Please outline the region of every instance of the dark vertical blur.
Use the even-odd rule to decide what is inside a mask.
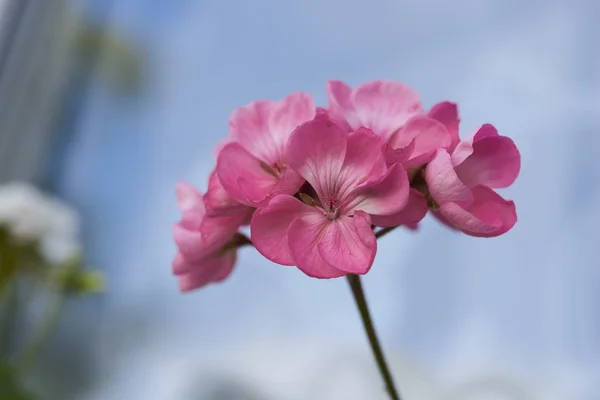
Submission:
[[[69,51],[75,25],[69,12],[69,3],[65,0],[37,1],[27,0],[7,0],[3,17],[0,51],[0,182],[15,179],[34,181],[40,179],[40,167],[47,156],[54,132],[54,122],[60,106],[60,99],[65,87],[65,75],[69,62]]]

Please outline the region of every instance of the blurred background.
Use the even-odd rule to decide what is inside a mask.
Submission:
[[[399,229],[382,239],[375,266],[363,281],[378,330],[404,400],[600,400],[600,265],[598,261],[600,182],[600,48],[599,3],[593,0],[508,0],[406,1],[380,0],[228,1],[206,0],[1,0],[0,5],[0,183],[27,180],[75,208],[81,217],[81,238],[86,262],[106,274],[106,292],[69,302],[41,360],[26,382],[40,399],[257,400],[353,400],[386,398],[345,280],[313,281],[294,269],[272,264],[247,247],[241,251],[236,272],[225,282],[182,296],[169,267],[175,251],[170,226],[180,217],[174,199],[174,183],[184,179],[204,189],[214,162],[213,147],[227,132],[227,118],[235,108],[256,99],[279,99],[293,91],[308,91],[323,106],[327,79],[342,79],[352,85],[383,78],[406,82],[419,91],[426,107],[445,99],[458,102],[463,136],[484,122],[494,123],[502,134],[514,139],[522,153],[522,172],[516,183],[501,194],[516,202],[520,220],[510,233],[490,241],[451,232],[429,217],[417,233]]]

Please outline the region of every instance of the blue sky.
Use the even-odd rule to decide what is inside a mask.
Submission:
[[[339,78],[353,84],[380,78],[404,81],[419,90],[426,106],[445,99],[459,102],[463,136],[482,123],[493,122],[502,133],[513,138],[522,152],[522,173],[516,184],[502,194],[515,200],[520,219],[514,230],[500,238],[488,240],[456,235],[429,219],[417,235],[401,230],[382,240],[375,266],[364,282],[385,345],[401,357],[412,358],[445,386],[474,377],[483,370],[516,376],[535,388],[537,399],[587,399],[600,395],[600,388],[586,377],[597,371],[600,353],[599,280],[595,231],[600,219],[598,211],[600,167],[596,164],[600,107],[600,55],[594,39],[600,35],[594,16],[600,9],[594,1],[404,1],[382,0],[369,2],[332,0],[227,2],[219,1],[160,1],[152,8],[141,0],[128,0],[114,3],[109,24],[139,40],[149,57],[149,81],[141,101],[121,102],[97,85],[81,122],[80,134],[61,185],[64,194],[82,207],[92,224],[88,247],[92,260],[105,266],[112,285],[103,310],[107,328],[99,334],[100,343],[111,345],[110,323],[128,312],[146,312],[149,333],[121,356],[105,355],[98,360],[107,369],[104,395],[136,388],[136,380],[160,374],[161,368],[184,369],[182,381],[170,380],[147,392],[147,399],[160,399],[193,378],[197,370],[210,369],[233,354],[244,354],[256,364],[253,351],[267,348],[278,354],[295,354],[293,371],[303,371],[296,364],[311,363],[292,351],[295,346],[334,352],[345,348],[369,354],[345,281],[314,281],[296,271],[271,264],[248,249],[241,253],[238,269],[227,282],[187,296],[178,295],[168,266],[174,252],[169,225],[178,218],[172,187],[179,178],[204,187],[213,162],[212,147],[226,133],[228,116],[235,107],[259,98],[279,99],[291,91],[308,91],[323,105],[325,81]],[[241,376],[249,376],[238,357],[221,367]],[[280,397],[296,382],[282,371]],[[115,366],[142,371],[124,377]],[[281,370],[290,361],[273,356]],[[259,371],[272,375],[267,363]],[[165,358],[171,367],[157,366]],[[264,378],[264,386],[277,384]]]

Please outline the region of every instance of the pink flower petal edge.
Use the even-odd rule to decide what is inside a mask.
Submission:
[[[176,197],[182,213],[181,220],[174,225],[173,232],[178,251],[172,263],[173,274],[177,276],[181,291],[189,291],[213,282],[219,282],[225,279],[230,273],[234,266],[236,254],[235,248],[227,249],[228,243],[232,240],[238,229],[251,215],[251,209],[244,207],[237,207],[238,213],[227,213],[217,217],[208,216],[202,194],[190,185],[185,183],[178,183],[176,190]]]

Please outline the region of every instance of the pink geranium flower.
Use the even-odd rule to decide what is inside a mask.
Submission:
[[[371,215],[389,215],[397,212],[407,205],[409,185],[407,175],[401,164],[386,165],[384,150],[385,144],[381,137],[366,129],[348,133],[341,127],[326,119],[320,118],[300,125],[291,135],[287,149],[287,160],[291,168],[307,182],[298,198],[283,194],[273,197],[269,203],[256,211],[251,222],[252,241],[259,252],[272,261],[284,265],[295,265],[307,275],[319,278],[338,277],[349,273],[362,274],[367,273],[373,262],[377,247],[376,239],[371,226]]]
[[[426,166],[425,177],[430,195],[440,208],[435,213],[452,226],[471,236],[490,237],[501,235],[513,227],[517,219],[514,202],[505,200],[492,189],[497,188],[505,188],[511,185],[517,177],[520,169],[520,153],[511,139],[500,135],[492,125],[485,124],[471,136],[460,143],[451,155],[444,149],[439,150],[432,161]]]
[[[458,143],[458,118],[456,105],[448,102],[441,103],[433,107],[429,114],[422,107],[419,96],[411,87],[402,83],[383,80],[374,81],[362,84],[353,89],[341,81],[332,80],[327,83],[326,89],[329,103],[328,110],[332,117],[343,119],[354,130],[363,127],[368,128],[385,139],[388,144],[392,162],[398,162],[398,153],[402,155],[404,168],[415,168],[431,160],[438,148],[450,149],[454,143]]]
[[[415,170],[432,160],[438,148],[453,149],[458,144],[458,114],[456,105],[445,101],[436,105],[427,113],[422,106],[417,92],[403,83],[381,80],[364,83],[353,89],[341,81],[332,80],[328,82],[326,87],[329,103],[327,112],[330,117],[343,120],[351,129],[368,128],[383,138],[387,142],[386,156],[388,164],[401,163],[407,171]],[[382,227],[404,225],[416,230],[418,222],[427,215],[428,205],[425,196],[416,189],[411,189],[408,205],[393,216],[373,217],[373,223]],[[410,175],[414,175],[419,171],[414,171]]]
[[[315,117],[316,108],[310,95],[303,93],[293,93],[278,102],[263,100],[238,108],[232,115],[229,122],[230,137],[219,151],[216,170],[220,181],[227,193],[238,202],[255,207],[265,204],[273,196],[280,193],[293,194],[300,188],[304,181],[296,172],[288,168],[286,145],[291,132],[299,125]]]
[[[218,217],[211,217],[206,214],[206,209],[201,193],[191,186],[184,183],[178,183],[176,192],[178,204],[182,212],[182,218],[174,227],[174,237],[178,251],[172,264],[173,272],[178,278],[179,286],[181,291],[189,291],[200,287],[212,282],[219,282],[228,277],[234,266],[236,258],[236,231],[242,223],[250,218],[252,209],[248,208],[242,211]]]

